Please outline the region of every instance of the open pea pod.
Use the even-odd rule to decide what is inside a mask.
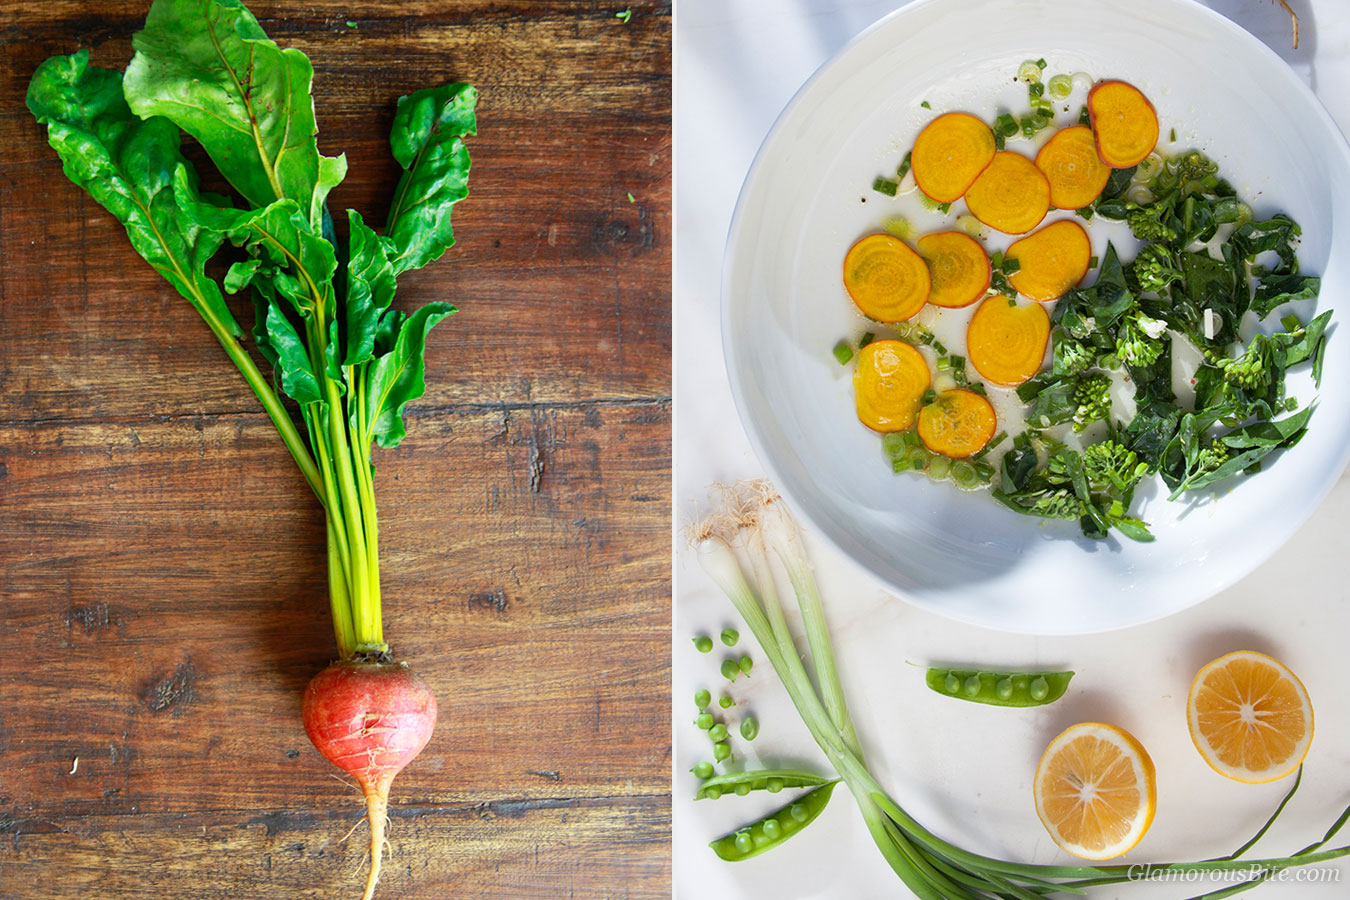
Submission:
[[[785,789],[822,786],[827,783],[828,779],[803,770],[789,769],[768,769],[746,772],[730,773],[709,778],[701,784],[695,796],[695,800],[714,799],[730,794],[744,796],[753,791],[763,790],[774,794]]]
[[[1053,702],[1064,695],[1073,676],[1074,671],[1042,672],[1000,672],[969,669],[929,668],[926,678],[927,686],[937,693],[968,701],[1007,707],[1029,707],[1042,706]]]
[[[827,804],[838,780],[819,786],[774,812],[752,824],[736,830],[712,842],[710,846],[721,859],[734,862],[750,858],[779,845],[802,830],[819,816]]]

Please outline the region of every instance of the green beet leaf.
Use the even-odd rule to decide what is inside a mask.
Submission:
[[[402,321],[393,346],[370,365],[367,388],[367,417],[371,435],[379,446],[386,448],[395,447],[406,435],[402,414],[407,403],[423,396],[426,387],[424,379],[425,369],[424,356],[426,335],[434,325],[456,310],[448,303],[434,302],[425,305]]]
[[[135,250],[185,297],[216,332],[233,339],[243,335],[226,305],[216,282],[203,269],[222,243],[222,236],[200,227],[176,202],[174,174],[182,168],[182,183],[196,194],[196,176],[180,152],[180,130],[165,118],[140,119],[132,114],[123,96],[121,74],[89,65],[87,49],[71,55],[53,57],[42,64],[34,75],[27,95],[27,105],[38,121],[48,126],[48,141],[61,157],[66,175],[123,223]]]
[[[145,29],[133,37],[134,56],[126,72],[125,95],[132,110],[141,117],[164,115],[199,141],[226,179],[254,206],[264,207],[279,199],[293,199],[316,228],[320,225],[325,195],[346,175],[345,155],[334,158],[320,156],[315,138],[317,131],[311,89],[313,69],[306,55],[293,48],[281,49],[267,37],[252,14],[237,0],[155,0],[148,14]]]
[[[345,308],[346,331],[343,365],[351,367],[372,359],[381,315],[391,304],[396,287],[395,274],[388,257],[387,246],[363,220],[358,212],[349,209],[349,235]]]
[[[470,158],[462,138],[476,134],[476,91],[471,85],[455,83],[416,92],[399,100],[390,138],[392,153],[404,172],[395,192],[385,232],[394,274],[420,268],[440,257],[454,242],[451,220],[452,206],[466,197]]]

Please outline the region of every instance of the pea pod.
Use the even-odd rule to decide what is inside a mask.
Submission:
[[[1064,696],[1074,671],[1048,672],[997,672],[968,669],[930,668],[927,673],[927,685],[935,692],[960,699],[997,706],[1025,708],[1049,704]]]
[[[748,786],[750,790],[764,790],[774,794],[786,788],[816,787],[827,783],[827,779],[803,770],[789,769],[768,769],[755,771],[722,774],[708,779],[700,786],[694,800],[715,799],[726,794],[736,792],[739,787]]]
[[[710,846],[719,857],[726,861],[739,861],[753,857],[782,843],[803,829],[823,811],[838,780],[823,784],[760,820],[711,842]]]

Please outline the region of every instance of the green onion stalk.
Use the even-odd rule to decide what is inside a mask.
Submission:
[[[871,838],[899,878],[919,900],[1034,900],[1066,894],[1084,894],[1088,888],[1140,880],[1141,875],[1246,872],[1250,878],[1192,899],[1217,900],[1257,887],[1283,870],[1350,856],[1350,844],[1323,850],[1350,817],[1348,807],[1321,839],[1288,856],[1256,859],[1239,859],[1270,828],[1298,787],[1299,778],[1256,835],[1231,855],[1215,859],[1142,865],[1041,865],[1017,863],[970,852],[932,833],[902,808],[867,769],[843,693],[816,582],[796,525],[780,499],[766,481],[744,483],[726,492],[730,508],[694,527],[693,541],[701,566],[730,600],[759,645],[828,762],[853,793]],[[790,631],[775,586],[771,557],[776,557],[786,571],[797,600],[810,657],[808,664]],[[747,579],[732,544],[740,545],[749,561],[753,582]]]

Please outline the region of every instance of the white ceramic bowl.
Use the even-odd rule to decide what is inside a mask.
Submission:
[[[872,177],[891,173],[923,124],[938,112],[963,109],[991,120],[1002,104],[1025,110],[1025,88],[1010,79],[1024,59],[1046,57],[1047,71],[1126,79],[1141,88],[1158,107],[1166,150],[1198,147],[1211,155],[1259,216],[1285,210],[1303,226],[1302,267],[1324,275],[1318,310],[1340,307],[1334,321],[1345,317],[1350,260],[1350,153],[1339,130],[1305,85],[1268,47],[1223,17],[1190,0],[1074,0],[919,0],[875,24],[824,65],[790,102],[766,139],[745,181],[730,231],[723,285],[723,335],[726,360],[737,405],[760,459],[788,500],[816,531],[891,588],[915,602],[958,619],[1010,631],[1050,634],[1086,633],[1145,622],[1185,608],[1243,577],[1289,538],[1335,482],[1350,456],[1350,339],[1337,324],[1328,344],[1319,407],[1304,440],[1253,477],[1238,479],[1202,502],[1170,503],[1146,486],[1134,505],[1158,537],[1152,544],[1083,540],[1075,523],[1044,522],[1007,511],[984,493],[969,495],[911,476],[894,476],[882,458],[878,437],[856,422],[848,372],[830,357],[834,341],[864,330],[840,283],[840,263],[848,246],[904,204],[870,191]],[[1314,394],[1310,379],[1290,377],[1291,392],[1306,403]],[[1078,89],[1059,121],[1075,119],[1084,94]],[[935,230],[945,220],[928,212],[918,230]],[[1106,239],[1094,228],[1096,253]]]

